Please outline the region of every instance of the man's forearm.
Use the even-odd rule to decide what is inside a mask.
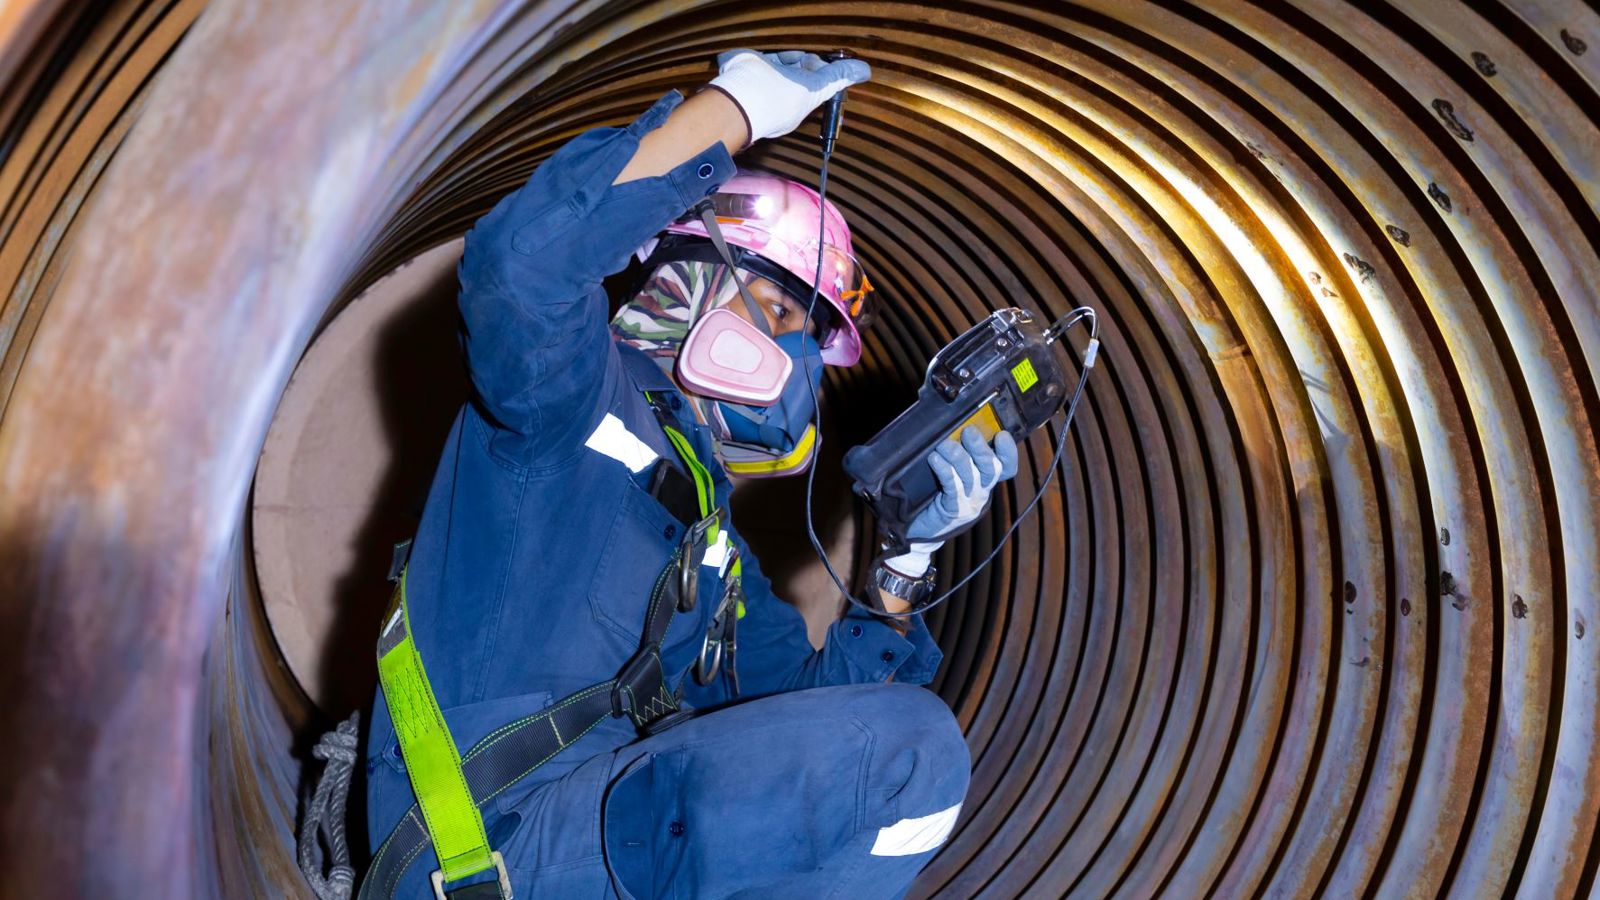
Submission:
[[[616,177],[613,184],[620,184],[637,179],[662,175],[698,154],[714,141],[721,141],[731,154],[743,148],[750,138],[744,116],[737,105],[724,93],[714,89],[700,92],[679,105],[661,126],[643,136],[633,157]]]

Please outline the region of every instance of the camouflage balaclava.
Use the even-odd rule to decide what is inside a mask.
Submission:
[[[733,270],[721,264],[686,260],[669,262],[658,266],[632,299],[621,307],[611,323],[611,329],[618,339],[641,350],[669,374],[690,326],[701,313],[724,306],[739,293]]]

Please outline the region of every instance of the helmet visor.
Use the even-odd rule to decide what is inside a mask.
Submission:
[[[819,235],[815,194],[803,198],[795,191],[775,190],[752,192],[725,189],[710,196],[712,212],[719,224],[730,229],[727,235],[729,244],[746,252],[734,252],[740,266],[776,282],[805,307],[810,306],[812,278],[817,271]],[[859,261],[840,246],[825,238],[820,251],[822,266],[817,285],[828,302],[818,303],[814,316],[825,332],[825,347],[838,338],[835,332],[866,328],[873,322],[879,300]],[[678,221],[693,228],[696,215],[692,210]]]
[[[831,296],[837,299],[839,308],[860,328],[869,324],[875,305],[872,295],[874,290],[859,262],[849,253],[830,243],[824,246],[821,286],[825,291],[832,286]],[[749,226],[764,230],[770,234],[785,231],[784,222],[786,211],[785,195],[768,193],[743,193],[723,191],[711,196],[714,215],[724,224]],[[816,258],[816,242],[814,234],[807,239],[791,233],[788,240],[802,239],[808,248],[804,255],[810,259]]]
[[[858,261],[849,254],[827,244],[823,251],[821,287],[823,291],[812,313],[813,320],[821,326],[824,346],[829,343],[833,333],[843,327],[843,318],[848,317],[858,330],[872,325],[878,305],[877,293]],[[809,249],[812,268],[804,281],[779,265],[754,252],[739,250],[735,254],[741,268],[775,282],[804,310],[811,305],[811,292],[808,288],[809,276],[815,272],[816,249],[814,242]]]
[[[823,249],[823,263],[821,285],[825,290],[831,288],[831,295],[837,299],[837,309],[859,329],[870,326],[876,313],[876,292],[859,261],[849,254],[830,244]]]

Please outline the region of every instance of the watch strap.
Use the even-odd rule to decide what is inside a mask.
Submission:
[[[920,602],[926,599],[932,592],[937,572],[931,565],[921,577],[911,577],[898,572],[885,564],[880,563],[873,569],[872,582],[876,590],[907,600],[914,612]]]

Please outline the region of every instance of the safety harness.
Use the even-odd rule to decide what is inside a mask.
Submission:
[[[651,477],[651,492],[688,528],[669,562],[658,576],[650,596],[639,647],[615,677],[571,694],[548,708],[499,728],[460,756],[438,704],[412,636],[407,603],[406,548],[398,553],[390,576],[398,583],[380,634],[377,650],[380,681],[416,801],[376,852],[359,891],[362,900],[389,900],[412,862],[431,845],[441,864],[430,876],[436,900],[511,900],[513,890],[502,855],[489,845],[480,808],[610,718],[627,717],[643,735],[657,733],[691,715],[680,706],[681,693],[669,689],[661,659],[662,642],[676,610],[691,611],[696,601],[700,565],[708,549],[721,547],[724,590],[695,668],[698,678],[708,666],[713,677],[726,649],[730,677],[736,623],[744,613],[739,561],[720,526],[721,510],[715,507],[712,478],[657,397],[644,394],[688,474],[662,459]],[[449,890],[445,886],[494,868],[498,879]]]

